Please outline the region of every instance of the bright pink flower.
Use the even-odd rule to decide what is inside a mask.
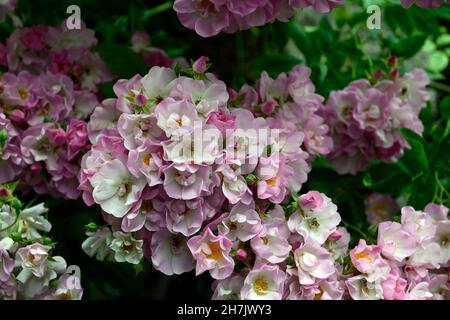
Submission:
[[[202,56],[194,62],[192,68],[193,66],[193,70],[197,73],[204,73],[207,69],[207,63],[209,60],[209,58],[205,56]]]
[[[276,265],[264,264],[260,266],[253,268],[244,280],[244,284],[241,290],[240,295],[241,299],[248,300],[281,300],[283,295],[285,278],[286,280],[286,274]]]
[[[265,225],[261,232],[255,237],[251,238],[250,244],[253,250],[257,256],[273,264],[280,263],[284,261],[288,256],[291,250],[287,237],[289,236],[289,232],[286,227],[285,223],[274,223],[270,225]]]
[[[299,248],[295,250],[294,255],[295,262],[297,267],[300,284],[307,285],[313,284],[316,280],[314,279],[326,279],[335,273],[335,268],[331,254],[326,249],[322,247],[313,239],[309,239]]]
[[[366,241],[364,239],[360,239],[358,246],[354,248],[350,251],[350,256],[353,266],[359,271],[367,275],[370,281],[374,281],[386,276],[390,272],[390,268],[386,261],[381,257],[381,247],[372,245],[370,246],[366,245]]]
[[[224,279],[232,274],[234,267],[234,261],[229,255],[233,243],[225,237],[221,235],[215,236],[208,227],[201,235],[195,236],[190,239],[187,244],[196,262],[196,276],[208,270],[214,279]]]
[[[201,37],[209,37],[217,34],[229,25],[229,16],[227,11],[223,5],[223,1],[217,0],[176,0],[173,7],[177,14],[179,21],[186,27],[195,30]]]
[[[417,247],[417,243],[415,237],[405,230],[402,225],[396,222],[381,222],[378,227],[378,245],[381,247],[383,255],[387,257],[395,260],[401,262],[407,257],[408,257],[414,253]]]
[[[281,203],[284,199],[289,185],[287,180],[295,174],[292,169],[284,165],[285,159],[278,153],[274,152],[268,157],[260,157],[257,172],[259,180],[257,186],[257,194],[259,199],[267,199],[274,203]]]
[[[87,146],[88,142],[88,138],[87,125],[85,121],[75,119],[71,119],[68,125],[66,133],[67,138],[68,150],[68,160],[72,160],[76,155],[78,155],[81,150]]]
[[[263,227],[261,223],[261,219],[257,213],[254,209],[254,204],[250,205],[246,205],[242,203],[238,203],[234,205],[229,214],[224,218],[222,222],[218,227],[219,231],[223,234],[228,238],[233,241],[237,239],[244,242],[250,240],[261,232]]]

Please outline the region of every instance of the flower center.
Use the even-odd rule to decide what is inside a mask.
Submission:
[[[28,98],[28,94],[26,90],[22,88],[17,88],[18,93],[21,99],[24,100]]]
[[[151,200],[146,200],[142,202],[140,209],[141,214],[144,215],[154,210]]]
[[[196,5],[199,10],[203,11],[203,15],[211,14],[213,13],[217,13],[217,11],[215,8],[214,4],[209,0],[199,0]]]
[[[131,252],[133,248],[134,247],[132,243],[127,241],[128,242],[123,242],[121,247],[122,247],[123,250],[127,252]]]
[[[369,253],[362,251],[364,252],[355,253],[355,259],[359,260],[361,259],[365,259],[369,261],[371,263],[375,262],[374,261],[373,259],[369,254]]]
[[[180,237],[176,236],[175,236],[171,239],[170,243],[171,249],[172,254],[177,255],[179,253],[182,242]]]
[[[440,242],[441,246],[447,246],[447,245],[450,241],[449,237],[450,239],[450,236],[448,235],[443,235],[445,236],[441,237]]]
[[[208,249],[209,253],[202,250],[202,252],[205,256],[207,259],[216,260],[216,261],[220,259],[221,255],[221,252],[220,247],[218,242],[209,242],[207,246],[209,250]]]
[[[143,161],[146,166],[149,166],[151,161],[152,161],[152,155],[151,153],[147,153],[143,158]]]
[[[264,245],[267,245],[268,243],[269,242],[267,237],[261,237],[262,242],[263,240]]]
[[[262,277],[258,277],[254,282],[254,288],[255,292],[259,295],[263,295],[267,294],[269,286],[269,285],[266,279]]]
[[[120,185],[117,193],[118,197],[124,197],[128,195],[131,190],[130,185],[128,181],[124,182]]]
[[[320,290],[315,294],[314,299],[315,300],[321,300],[321,299],[323,295],[323,291],[319,286],[318,290]]]
[[[315,229],[319,228],[320,225],[316,218],[312,218],[308,219],[308,224],[311,229]]]

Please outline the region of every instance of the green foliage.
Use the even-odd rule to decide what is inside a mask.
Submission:
[[[118,45],[113,43],[102,43],[97,46],[98,51],[105,62],[110,69],[118,78],[123,79],[127,79],[132,77],[137,74],[144,75],[148,72],[148,68],[139,55],[134,52],[128,47],[122,45]]]

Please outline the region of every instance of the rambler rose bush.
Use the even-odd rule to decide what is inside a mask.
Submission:
[[[81,299],[83,292],[78,274],[69,272],[80,268],[74,266],[68,267],[66,261],[61,256],[57,256],[52,253],[56,244],[47,236],[52,226],[45,216],[49,210],[42,203],[30,206],[23,207],[19,199],[14,196],[12,192],[15,188],[15,184],[0,185],[0,300],[23,299],[70,300],[77,300]]]
[[[282,21],[288,21],[292,16],[295,9],[302,8],[313,7],[317,12],[324,13],[328,13],[334,8],[343,4],[344,0],[259,0],[251,1],[229,0],[175,0],[173,7],[177,14],[178,18],[183,26],[193,30],[202,37],[210,37],[216,35],[221,31],[232,33],[253,27],[262,26],[277,20]]]
[[[87,205],[97,204],[101,207],[106,226],[88,225],[88,237],[81,246],[89,256],[102,260],[140,264],[144,257],[152,262],[154,267],[167,275],[180,274],[195,269],[196,276],[207,272],[215,279],[213,299],[437,299],[448,297],[448,283],[444,281],[450,258],[448,208],[434,204],[428,205],[422,213],[410,207],[403,207],[401,223],[389,221],[398,210],[395,201],[376,194],[370,196],[366,202],[368,221],[378,225],[378,239],[361,239],[357,247],[349,251],[350,235],[340,224],[341,218],[336,205],[323,193],[312,191],[297,197],[315,156],[328,154],[332,148],[332,141],[328,134],[329,129],[319,112],[325,108],[309,77],[310,69],[298,67],[274,80],[264,73],[253,88],[246,85],[237,93],[206,71],[208,58],[202,57],[183,72],[193,77],[183,76],[168,68],[153,67],[145,77],[136,76],[129,80],[119,80],[113,88],[117,98],[104,100],[95,110],[88,125],[92,149],[83,157],[79,188]],[[408,101],[423,103],[428,97],[423,89],[410,91],[405,79],[420,72],[416,71],[398,80],[382,82],[385,86],[402,92],[401,98],[390,92],[367,88],[368,95],[353,95],[365,100],[375,96],[384,101],[390,97],[402,111],[411,129],[421,130],[421,124]],[[372,123],[372,117],[357,116],[361,123]],[[366,105],[376,100],[355,106],[367,112]],[[242,136],[239,129],[252,129],[246,135]],[[410,101],[408,92],[417,94]],[[257,139],[249,133],[258,131]]]
[[[327,100],[326,107],[322,109],[326,123],[331,128],[334,145],[332,152],[328,155],[328,159],[334,166],[337,172],[341,174],[355,174],[365,169],[372,159],[381,161],[390,162],[397,160],[402,156],[405,148],[409,148],[409,145],[398,129],[404,128],[409,129],[419,134],[423,133],[423,125],[419,117],[420,110],[425,107],[431,96],[426,88],[430,81],[426,73],[420,69],[416,69],[397,78],[396,72],[392,74],[392,79],[379,81],[373,84],[364,79],[354,81],[342,90],[332,92]]]
[[[167,274],[179,273],[191,270],[195,265],[189,250],[201,250],[202,242],[186,244],[189,237],[221,222],[224,212],[231,210],[230,221],[246,222],[239,208],[243,206],[254,213],[248,218],[250,237],[261,231],[257,226],[249,227],[260,219],[254,210],[255,204],[263,206],[282,203],[291,194],[296,194],[306,180],[310,167],[308,163],[313,155],[302,149],[304,136],[302,132],[288,128],[270,118],[255,117],[248,109],[228,108],[229,96],[225,84],[205,71],[207,58],[202,57],[193,64],[193,68],[186,71],[194,77],[179,76],[170,68],[153,67],[144,78],[136,76],[129,80],[118,80],[113,89],[118,98],[105,100],[95,109],[87,128],[93,148],[83,157],[79,189],[83,191],[83,198],[88,205],[99,204],[112,231],[102,229],[93,233],[83,247],[91,256],[112,257],[107,251],[114,250],[116,259],[123,260],[124,248],[133,252],[132,263],[138,263],[144,252],[157,269]],[[205,237],[231,250],[230,243],[205,232]],[[228,269],[217,273],[229,272],[232,260],[224,256]],[[171,248],[178,253],[172,258]],[[123,247],[117,243],[127,243]]]
[[[3,136],[0,165],[0,184],[20,178],[21,184],[18,189],[25,190],[32,188],[37,193],[72,199],[80,197],[77,177],[81,157],[90,147],[87,132],[87,125],[85,121],[98,103],[98,84],[111,79],[111,75],[97,53],[91,52],[91,48],[97,41],[92,30],[86,29],[71,31],[49,26],[36,26],[17,30],[7,39],[7,65],[10,72],[4,73],[0,80],[0,130]]]

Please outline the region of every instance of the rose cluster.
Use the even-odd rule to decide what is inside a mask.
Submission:
[[[323,111],[326,122],[332,130],[332,134],[334,145],[332,152],[328,155],[328,159],[335,167],[337,172],[341,174],[355,174],[363,170],[372,158],[381,161],[394,161],[402,156],[404,148],[408,148],[409,144],[402,136],[399,129],[404,128],[410,129],[419,134],[423,132],[423,126],[419,116],[420,111],[431,98],[425,87],[431,82],[425,72],[419,68],[393,80],[382,80],[373,85],[367,80],[362,79],[351,82],[345,89],[331,93]]]
[[[81,157],[89,148],[86,120],[98,102],[97,84],[111,79],[111,75],[98,55],[89,50],[97,42],[92,31],[87,29],[71,31],[47,26],[36,26],[15,31],[7,41],[6,54],[9,71],[3,74],[0,81],[0,130],[1,134],[0,163],[0,183],[20,179],[23,183],[21,189],[32,187],[39,194],[50,194],[54,196],[75,199],[79,197],[77,174]]]
[[[341,299],[345,291],[345,285],[341,279],[342,265],[342,257],[347,253],[350,236],[344,228],[338,227],[341,219],[336,206],[327,196],[316,191],[311,191],[301,196],[294,203],[294,210],[286,211],[279,205],[266,208],[259,206],[235,206],[215,228],[210,227],[201,234],[190,239],[188,245],[196,260],[196,274],[208,270],[216,280],[213,285],[215,299],[238,299],[253,300],[268,299],[272,300],[291,299]],[[218,229],[214,234],[210,229]]]
[[[303,134],[303,146],[309,155],[308,162],[312,161],[316,155],[325,155],[331,152],[333,145],[329,128],[320,114],[320,112],[323,107],[324,98],[315,92],[315,86],[310,79],[311,69],[300,66],[296,66],[288,73],[281,73],[276,79],[272,79],[266,72],[262,73],[260,78],[256,82],[255,86],[244,85],[235,96],[234,102],[236,106],[245,108],[250,110],[253,114],[265,117],[273,125],[277,127],[282,127],[287,132],[291,132],[295,134],[299,132]]]
[[[310,157],[303,148],[303,133],[280,128],[275,121],[254,116],[249,110],[228,107],[229,94],[224,83],[207,72],[207,58],[201,57],[186,72],[194,77],[177,75],[171,68],[153,67],[145,77],[136,76],[129,80],[118,80],[113,89],[118,98],[105,100],[94,111],[88,124],[88,131],[92,144],[91,150],[83,157],[79,189],[83,191],[83,198],[88,205],[99,204],[110,227],[90,231],[90,238],[82,245],[86,252],[101,259],[114,256],[115,260],[138,263],[144,254],[158,270],[168,274],[190,271],[195,265],[187,244],[188,238],[200,232],[212,237],[211,227],[225,219],[223,212],[233,212],[232,220],[250,226],[255,223],[254,233],[260,233],[258,217],[252,206],[278,204],[299,191],[310,169],[306,160]],[[248,207],[253,216],[241,216],[241,206]]]
[[[417,211],[413,208],[408,206],[401,209],[401,222],[384,221],[379,224],[377,243],[368,245],[364,239],[360,240],[357,246],[350,251],[350,256],[353,270],[352,275],[345,280],[349,295],[354,299],[378,299],[399,300],[446,299],[450,298],[449,270],[450,262],[450,221],[448,217],[449,208],[432,203],[427,205],[423,211]]]
[[[10,72],[17,73],[23,71],[27,71],[35,75],[40,75],[45,73],[65,75],[71,79],[76,90],[82,89],[96,92],[98,84],[112,80],[112,76],[98,53],[92,51],[92,47],[97,44],[97,40],[93,31],[83,26],[81,29],[69,30],[63,25],[56,27],[44,25],[36,25],[29,28],[22,28],[13,32],[6,42],[6,46],[0,46],[0,61],[7,65]]]
[[[197,274],[207,269],[216,280],[213,285],[215,299],[304,299],[308,300],[347,299],[363,300],[374,299],[400,300],[437,299],[448,299],[450,295],[448,272],[450,257],[450,222],[448,218],[448,208],[441,205],[429,204],[422,213],[406,206],[402,210],[401,222],[384,222],[379,225],[377,244],[368,245],[362,238],[356,247],[348,252],[349,234],[345,229],[337,226],[341,220],[336,207],[324,194],[311,191],[299,197],[297,210],[287,216],[279,206],[262,215],[244,208],[230,212],[231,219],[225,220],[217,227],[217,235],[207,229],[203,234],[189,239],[188,245],[197,261]]]
[[[216,35],[222,31],[229,33],[233,33],[239,30],[243,30],[267,24],[277,20],[282,21],[286,21],[294,14],[294,9],[312,7],[318,12],[323,13],[329,12],[334,8],[343,4],[344,0],[259,0],[251,1],[229,0],[176,0],[173,7],[177,14],[178,18],[183,26],[193,30],[202,37],[210,37]]]
[[[4,186],[0,186],[0,300],[7,299],[38,299],[61,300],[80,300],[83,293],[80,282],[80,275],[72,272],[80,269],[76,266],[68,266],[65,260],[60,256],[56,256],[52,254],[55,244],[46,236],[52,227],[50,223],[44,216],[48,211],[43,203],[27,207],[22,210],[20,201],[12,196],[10,190]]]

